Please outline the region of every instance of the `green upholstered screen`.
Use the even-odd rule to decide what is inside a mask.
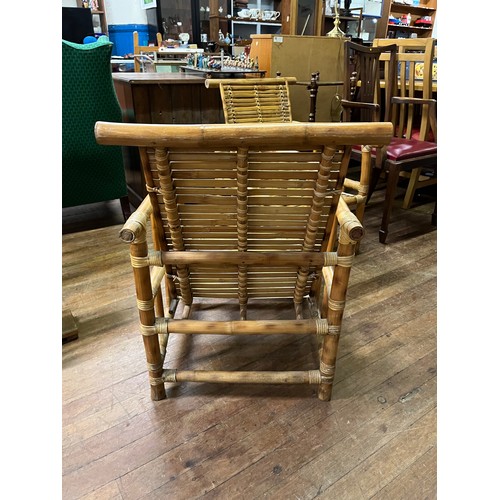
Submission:
[[[111,57],[112,45],[106,37],[101,37],[94,43],[83,45],[62,40],[62,207],[68,207],[121,198],[127,196],[127,192],[121,147],[102,146],[97,144],[94,135],[94,126],[97,121],[122,122],[121,109],[113,86],[110,61]]]

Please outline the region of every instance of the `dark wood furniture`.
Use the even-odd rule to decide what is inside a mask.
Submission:
[[[410,208],[416,188],[437,184],[437,100],[432,98],[432,64],[434,57],[435,38],[412,40],[400,41],[397,54],[398,82],[392,101],[391,120],[394,126],[394,136],[390,144],[383,151],[383,157],[376,161],[373,168],[369,196],[373,191],[382,170],[386,172],[386,192],[381,225],[379,232],[379,242],[385,243],[397,186],[400,175],[409,179],[402,208]],[[417,44],[421,44],[423,52],[417,53]],[[379,46],[384,46],[388,40],[379,40]],[[417,81],[421,84],[417,90]],[[382,54],[381,59],[388,56]]]
[[[290,86],[290,97],[292,104],[293,120],[307,122],[311,113],[311,99],[298,82],[309,82],[312,73],[320,73],[319,85],[325,85],[317,95],[315,122],[330,122],[340,121],[340,101],[343,76],[343,41],[337,38],[314,36],[304,36],[284,35],[277,37],[270,35],[251,35],[252,41],[249,57],[258,58],[260,69],[266,70],[266,77],[274,77],[278,75],[286,77],[296,77],[299,85]]]
[[[203,123],[224,123],[224,118],[219,89],[206,89],[204,77],[178,73],[113,73],[113,80],[116,91],[123,113],[124,121],[131,123],[188,124]],[[139,206],[147,193],[144,187],[144,181],[140,166],[139,151],[133,147],[125,147],[125,173],[131,202],[135,207]]]
[[[390,37],[393,39],[401,39],[401,35],[409,38],[411,34],[415,34],[419,38],[430,38],[432,34],[437,12],[437,0],[420,0],[418,5],[409,5],[400,1],[388,0],[384,0],[380,18],[377,23],[376,38],[383,38]],[[389,24],[389,17],[392,16],[400,20],[409,14],[411,15],[409,24]],[[424,17],[431,17],[431,24],[420,24],[419,20]]]
[[[344,44],[344,78],[342,106],[342,122],[354,122],[390,121],[391,101],[396,73],[396,58],[397,46],[394,44],[389,46],[376,48],[364,46],[347,40]],[[371,148],[365,148],[365,145],[357,145],[352,149],[351,158],[362,164],[358,179],[345,178],[343,197],[348,205],[355,208],[356,215],[362,223],[370,185],[371,168],[370,159]],[[380,81],[382,75],[386,83],[386,88],[383,95],[380,90]],[[390,55],[385,61],[381,62],[380,57],[384,52]],[[361,163],[362,155],[368,155],[368,160]]]

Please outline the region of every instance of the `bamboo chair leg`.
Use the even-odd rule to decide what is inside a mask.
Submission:
[[[320,369],[322,381],[319,387],[318,398],[323,401],[330,401],[332,393],[334,374],[335,376],[335,367],[338,349],[339,335],[333,336],[329,335],[324,337],[321,350],[320,359]]]
[[[345,266],[335,265],[327,302],[327,317],[329,328],[328,334],[324,337],[320,355],[320,371],[321,381],[318,393],[318,399],[325,401],[329,401],[331,397],[336,367],[336,363],[342,319],[344,311],[351,266]],[[339,257],[354,256],[355,241],[350,238],[348,233],[348,229],[341,227],[337,253]],[[346,223],[355,216],[346,219],[343,215],[338,218]]]
[[[344,310],[347,287],[350,272],[350,268],[346,267],[335,266],[332,283],[329,293],[325,295],[328,323],[332,329],[323,339],[320,355],[320,367],[321,381],[318,393],[318,399],[325,401],[329,401],[331,397],[336,366],[336,362],[340,335],[340,327]],[[353,255],[354,251],[354,244],[346,244],[339,240],[339,247],[338,252],[339,256]]]
[[[157,401],[166,398],[165,386],[162,378],[163,372],[163,358],[158,335],[143,335],[143,340],[148,368],[150,383],[151,399]],[[149,266],[133,267],[134,276],[136,287],[139,311],[140,323],[145,326],[150,327],[154,326],[156,321],[150,277]],[[145,257],[148,253],[147,244],[145,240],[130,245],[131,253],[131,257]]]

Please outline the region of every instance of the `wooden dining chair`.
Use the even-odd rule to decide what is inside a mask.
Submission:
[[[420,41],[411,45],[408,40],[398,48],[397,58],[398,68],[397,83],[392,101],[391,120],[394,126],[394,136],[389,145],[383,149],[383,157],[373,164],[372,177],[370,184],[369,195],[373,192],[382,172],[386,173],[386,189],[381,226],[379,232],[379,242],[385,243],[388,233],[388,228],[399,178],[403,176],[409,178],[403,202],[403,208],[410,208],[416,189],[437,184],[437,100],[432,98],[432,66],[436,39],[428,39],[424,42]],[[378,40],[377,46],[386,46],[386,41]],[[418,47],[424,47],[419,52]]]
[[[382,47],[369,47],[347,40],[344,44],[344,73],[343,96],[341,100],[342,110],[341,118],[343,122],[376,121],[390,121],[392,105],[391,100],[396,79],[396,58],[397,46],[394,44]],[[367,161],[361,168],[357,180],[347,176],[344,183],[344,198],[347,204],[354,210],[359,220],[363,221],[364,213],[368,197],[372,167]],[[356,163],[361,164],[364,145],[357,145],[352,148],[351,159]],[[381,149],[373,149],[372,154],[380,158],[382,154]],[[385,92],[381,93],[380,82],[382,78],[385,82]],[[381,60],[382,53],[386,56]]]
[[[130,244],[130,256],[135,282],[141,331],[145,349],[152,400],[166,398],[165,383],[206,382],[260,384],[315,384],[320,400],[330,400],[339,339],[355,243],[363,236],[363,227],[340,196],[352,146],[359,143],[377,146],[389,143],[392,133],[391,123],[267,123],[188,125],[126,124],[98,122],[95,128],[97,142],[104,145],[136,146],[140,148],[143,172],[149,195],[120,231],[121,239]],[[203,335],[312,335],[322,339],[315,370],[278,371],[191,369],[189,361],[187,367],[164,367],[168,338],[172,334]],[[199,301],[215,299],[239,306],[240,320],[227,316],[218,322],[189,318]],[[279,299],[288,298],[293,319],[261,320],[260,307]],[[335,214],[341,224],[337,251],[332,253],[329,236]],[[243,349],[244,344],[238,343],[234,350]],[[307,298],[311,313],[303,305]],[[180,299],[184,306],[177,308]]]
[[[275,78],[205,79],[206,88],[219,88],[223,107],[224,117],[226,123],[282,122],[286,123],[292,121],[292,114],[289,91],[289,86],[297,81],[295,77],[273,77]]]
[[[156,36],[157,45],[145,46],[141,46],[139,40],[139,34],[136,30],[133,33],[134,67],[134,72],[144,72],[146,67],[147,59],[151,59],[150,65],[154,68],[154,61],[156,61],[156,56],[160,47],[162,46],[162,35],[158,32]]]

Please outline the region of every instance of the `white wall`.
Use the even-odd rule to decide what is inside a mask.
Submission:
[[[147,24],[147,19],[146,10],[142,9],[140,0],[100,0],[104,2],[106,13],[106,19],[108,24]],[[62,7],[77,7],[82,4],[80,0],[62,0]]]
[[[140,0],[105,0],[106,18],[108,25],[119,24],[117,25],[126,24],[147,24],[147,19],[146,10],[142,9]]]

